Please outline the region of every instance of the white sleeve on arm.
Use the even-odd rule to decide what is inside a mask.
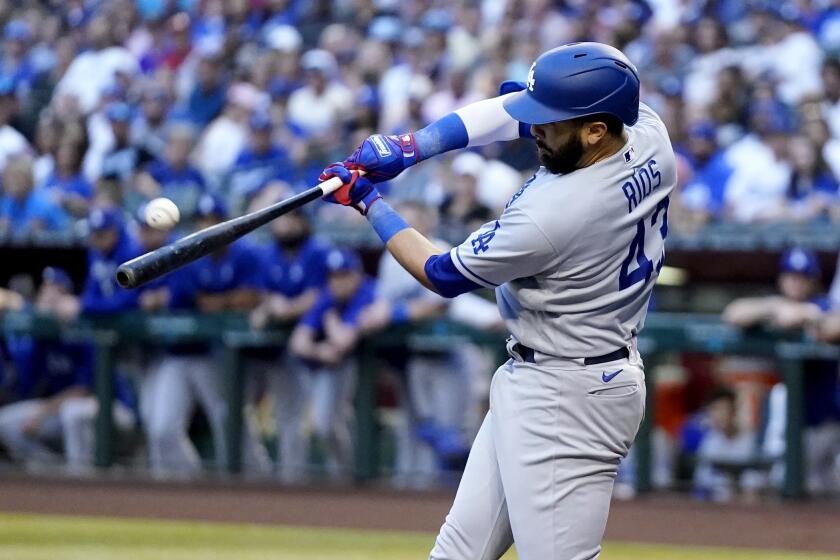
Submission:
[[[519,122],[509,115],[503,106],[503,100],[511,93],[506,95],[480,101],[470,104],[455,111],[464,124],[469,138],[468,147],[482,146],[499,141],[507,141],[519,138]]]
[[[514,206],[507,209],[497,221],[487,223],[474,233],[464,242],[450,251],[451,260],[460,273],[469,280],[485,287],[492,288],[511,280],[537,275],[549,269],[560,260],[557,252],[541,228],[524,212]]]

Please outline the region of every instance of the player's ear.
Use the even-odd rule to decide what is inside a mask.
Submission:
[[[606,123],[602,121],[593,121],[584,123],[583,130],[583,140],[585,145],[593,146],[598,144],[608,133],[608,127]]]

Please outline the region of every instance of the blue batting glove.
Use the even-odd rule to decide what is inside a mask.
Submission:
[[[367,138],[356,150],[353,154],[343,162],[347,169],[365,171],[367,180],[376,183],[391,180],[409,167],[419,162],[422,158],[412,133],[408,133],[397,136],[373,135]]]
[[[373,183],[365,177],[360,176],[359,171],[347,169],[343,163],[334,163],[323,170],[319,178],[321,183],[335,176],[342,180],[343,186],[331,193],[324,196],[323,199],[328,202],[353,207],[363,215],[367,215],[369,209],[375,201],[382,198],[380,194]]]

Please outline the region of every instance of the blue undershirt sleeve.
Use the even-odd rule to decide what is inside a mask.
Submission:
[[[447,298],[452,298],[464,293],[482,288],[482,286],[465,277],[455,266],[452,260],[449,252],[431,256],[426,262],[424,266],[424,270],[428,279],[440,295]]]
[[[465,125],[461,118],[455,113],[450,113],[444,117],[415,132],[414,137],[421,159],[426,159],[445,152],[466,147],[469,141],[468,133]]]

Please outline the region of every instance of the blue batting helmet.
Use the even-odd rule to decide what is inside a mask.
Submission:
[[[531,66],[525,90],[510,96],[504,103],[504,107],[513,118],[528,124],[543,124],[603,113],[613,115],[629,126],[635,124],[638,117],[640,82],[636,68],[621,51],[608,45],[592,42],[580,42],[561,46],[542,54]]]

